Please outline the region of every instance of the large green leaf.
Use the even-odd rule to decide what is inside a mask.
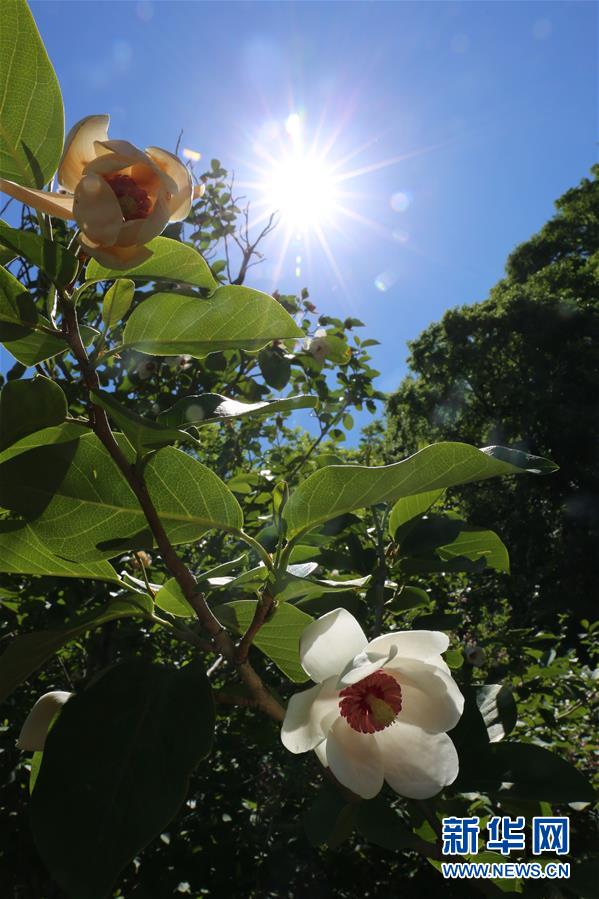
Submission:
[[[54,381],[42,376],[37,376],[33,379],[7,381],[0,393],[0,451],[35,431],[61,424],[65,420],[67,412],[66,398],[62,390]]]
[[[245,403],[216,394],[207,393],[205,394],[188,396],[179,400],[170,408],[158,415],[158,422],[166,426],[178,428],[197,427],[201,425],[230,419],[248,415],[253,416],[261,416],[283,413],[305,408],[315,408],[318,404],[318,397],[306,395],[291,396],[281,399],[251,403]]]
[[[167,826],[185,799],[190,775],[198,762],[210,752],[214,729],[214,707],[210,685],[199,661],[177,670],[156,666],[138,659],[113,668],[82,693],[69,699],[47,738],[42,763],[31,798],[31,823],[35,843],[51,875],[70,899],[105,899],[112,894],[114,883],[124,866]]]
[[[133,597],[116,600],[101,608],[77,617],[60,628],[24,634],[13,639],[0,657],[0,702],[4,701],[16,687],[37,670],[65,644],[92,629],[119,618],[147,616],[151,610],[143,597]]]
[[[509,573],[510,567],[508,550],[497,534],[493,531],[463,524],[459,534],[450,544],[438,547],[437,553],[440,558],[446,560],[451,560],[457,557],[464,557],[473,561],[484,558],[486,563],[486,567],[499,571]]]
[[[148,548],[152,546],[152,537],[143,512],[134,494],[110,456],[94,434],[87,434],[77,442],[34,449],[2,464],[0,482],[0,505],[21,515],[29,521],[35,533],[53,554],[83,562],[113,557],[128,549]],[[181,451],[168,447],[157,452],[143,469],[147,488],[171,541],[175,544],[196,541],[210,528],[239,529],[242,523],[241,509],[226,485],[210,470]],[[129,444],[121,437],[122,449],[133,463],[134,454]]]
[[[31,366],[66,351],[69,347],[59,332],[54,329],[49,321],[36,310],[31,296],[24,286],[5,269],[0,266],[0,341],[13,356],[24,365]]]
[[[419,494],[506,474],[531,473],[548,473],[556,470],[556,466],[548,460],[504,447],[489,447],[481,450],[465,444],[445,442],[429,446],[403,461],[386,466],[374,467],[351,465],[342,466],[332,465],[318,470],[311,475],[292,493],[283,513],[291,537],[340,514],[384,502],[394,503],[401,497]]]
[[[2,26],[0,30],[0,80],[2,99],[0,106],[0,176],[27,186],[40,188],[51,179],[58,165],[64,141],[64,114],[61,94],[58,82],[33,18],[25,0],[2,0]]]
[[[0,464],[20,454],[42,446],[71,442],[80,438],[84,433],[89,432],[89,428],[82,422],[76,421],[66,421],[61,424],[53,427],[42,428],[15,442],[0,452]]]
[[[17,254],[25,258],[44,272],[50,280],[60,287],[64,287],[74,280],[78,269],[78,262],[77,257],[61,244],[43,237],[35,232],[14,229],[0,220],[0,243],[6,247],[13,249]]]
[[[129,309],[134,297],[135,289],[135,285],[132,280],[124,278],[118,278],[107,291],[103,299],[102,308],[102,319],[105,326],[108,329],[112,328],[123,320]]]
[[[395,503],[389,515],[388,528],[390,536],[394,538],[399,528],[404,526],[408,522],[421,515],[427,512],[430,508],[442,495],[445,490],[441,489],[418,494],[402,497]]]
[[[152,355],[168,355],[189,354],[199,358],[216,351],[232,349],[258,350],[275,339],[303,337],[303,333],[283,307],[270,295],[241,286],[227,286],[216,289],[208,299],[171,293],[157,293],[139,304],[131,315],[125,328],[123,340],[125,346]]]
[[[192,285],[201,288],[212,290],[218,286],[209,266],[198,252],[192,247],[178,241],[163,237],[157,237],[145,246],[154,254],[140,265],[125,272],[106,268],[93,259],[87,264],[86,277],[87,281],[109,280],[122,278],[125,274],[132,279],[153,281],[164,280]]]
[[[112,566],[105,560],[86,562],[69,560],[53,554],[48,548],[47,544],[38,537],[31,525],[3,519],[0,523],[0,572],[15,574],[42,575],[79,578],[118,582],[119,578]]]
[[[301,634],[313,618],[292,605],[283,604],[277,607],[273,615],[259,630],[254,640],[254,645],[270,658],[289,679],[298,683],[304,682],[309,679],[299,662],[299,642]],[[239,600],[218,606],[214,611],[219,620],[239,633],[244,633],[252,621],[256,605],[254,601]]]
[[[125,434],[138,455],[142,456],[147,452],[178,442],[190,442],[196,445],[197,441],[189,435],[174,428],[169,428],[157,422],[143,417],[119,403],[110,393],[99,390],[89,392],[93,402],[105,409],[116,424]]]

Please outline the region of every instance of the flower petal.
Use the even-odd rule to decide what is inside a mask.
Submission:
[[[281,739],[286,748],[293,753],[301,753],[313,749],[325,738],[326,734],[336,719],[340,716],[338,700],[338,692],[335,687],[335,678],[331,678],[324,683],[317,685],[305,691],[295,694],[290,698],[281,730]]]
[[[48,192],[24,187],[14,182],[0,178],[0,190],[27,205],[56,217],[67,219],[73,219],[73,196],[52,192]]]
[[[84,172],[85,166],[96,157],[95,142],[107,139],[108,126],[110,119],[108,115],[93,115],[82,119],[72,127],[67,136],[63,153],[57,172],[58,183],[73,193]]]
[[[123,223],[119,231],[118,236],[114,242],[117,246],[129,246],[145,244],[161,233],[168,223],[170,212],[167,201],[159,197],[155,202],[152,212],[145,218],[129,220]]]
[[[392,646],[386,655],[382,655],[365,651],[358,654],[348,663],[342,672],[337,684],[339,689],[357,683],[370,675],[386,666],[397,654],[396,647]]]
[[[463,712],[464,698],[453,678],[441,668],[416,659],[402,659],[391,662],[386,671],[395,677],[401,686],[402,696],[402,708],[400,714],[400,721],[418,726],[432,733],[446,732],[456,726]]]
[[[148,161],[146,154],[141,150],[130,142],[123,140],[99,140],[94,144],[95,156],[99,158],[112,155],[117,157],[123,161],[125,166],[130,166],[141,163],[146,165]]]
[[[353,615],[343,608],[339,608],[328,613],[311,623],[303,632],[300,639],[300,661],[307,674],[317,683],[321,682],[334,675],[339,675],[348,661],[363,650],[367,642],[363,631]]]
[[[445,734],[431,734],[414,725],[398,721],[373,736],[381,750],[385,779],[391,788],[400,795],[415,799],[425,799],[436,795],[443,787],[453,783],[458,774],[459,764],[457,752],[451,739]]]
[[[54,717],[63,705],[73,694],[65,691],[52,691],[39,698],[29,713],[23,725],[16,746],[21,750],[34,752],[43,750],[49,727]]]
[[[364,799],[372,798],[377,795],[382,787],[384,778],[382,753],[374,735],[358,733],[351,728],[344,719],[340,718],[329,731],[326,743],[326,754],[328,766],[339,782]]]
[[[329,767],[328,766],[327,756],[326,753],[327,741],[326,739],[314,747],[314,751],[318,759],[325,768]]]
[[[143,246],[120,247],[118,246],[98,246],[86,242],[84,238],[80,237],[79,242],[84,252],[89,256],[97,260],[99,263],[107,268],[115,270],[129,270],[135,268],[152,256],[152,251]]]
[[[157,147],[147,147],[146,152],[159,167],[163,171],[175,182],[177,188],[170,201],[170,221],[182,221],[188,216],[191,206],[193,189],[190,171],[176,156],[167,151]]]
[[[114,244],[124,221],[121,208],[114,192],[103,178],[95,174],[88,174],[81,179],[76,188],[73,208],[77,223],[82,232],[92,243],[109,246]]]
[[[400,631],[379,636],[368,644],[367,651],[384,654],[388,653],[392,645],[396,646],[398,656],[426,660],[433,655],[437,655],[445,651],[449,644],[449,639],[446,634],[437,631],[419,630],[412,631]]]

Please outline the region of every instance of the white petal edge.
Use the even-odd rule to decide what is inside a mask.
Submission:
[[[23,751],[43,751],[47,735],[51,722],[64,704],[74,694],[64,691],[52,691],[39,698],[29,713],[23,725],[16,746]]]
[[[281,741],[288,750],[296,754],[314,749],[325,737],[330,727],[339,716],[338,693],[335,687],[335,677],[326,682],[296,694],[290,698],[281,730]]]
[[[319,683],[334,675],[339,675],[349,661],[364,649],[367,639],[357,620],[345,608],[339,608],[328,613],[311,623],[303,632],[300,639],[300,661],[305,671],[315,682]]]
[[[398,656],[403,656],[425,660],[432,656],[441,654],[448,648],[449,639],[445,633],[425,630],[416,630],[412,631],[400,631],[379,636],[368,644],[367,652],[387,654],[392,646],[396,646]]]
[[[150,157],[177,185],[177,191],[172,197],[169,204],[170,208],[170,221],[182,221],[188,216],[191,206],[193,189],[190,171],[177,156],[163,149],[156,147],[147,147],[146,152]]]
[[[380,792],[384,780],[382,752],[373,735],[359,733],[353,730],[344,719],[340,718],[329,731],[326,743],[326,756],[328,765],[338,782],[366,800],[372,798]]]
[[[95,141],[107,140],[110,117],[106,115],[92,115],[81,120],[72,127],[67,136],[62,156],[57,173],[57,179],[59,184],[73,193],[84,172],[85,167],[96,157]]]
[[[426,799],[435,796],[446,786],[452,783],[458,775],[459,763],[457,752],[453,743],[447,734],[431,734],[414,725],[397,721],[392,725],[374,736],[381,751],[385,779],[391,788],[401,796],[414,799]]]
[[[401,686],[402,694],[402,707],[399,717],[401,722],[416,725],[432,733],[448,732],[456,726],[463,712],[464,698],[453,678],[441,668],[416,659],[395,659],[386,670],[395,677]]]
[[[65,220],[73,218],[73,196],[52,192],[48,192],[24,187],[12,181],[0,178],[0,190],[23,203],[48,214]]]

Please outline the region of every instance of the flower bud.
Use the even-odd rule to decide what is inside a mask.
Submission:
[[[52,691],[39,698],[31,710],[23,725],[16,746],[23,751],[43,751],[47,735],[52,721],[63,705],[74,694],[64,691]]]

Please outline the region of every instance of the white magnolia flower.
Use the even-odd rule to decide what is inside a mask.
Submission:
[[[340,783],[365,799],[377,796],[385,780],[398,794],[415,799],[429,798],[454,781],[458,773],[458,755],[447,732],[456,725],[463,711],[464,699],[440,654],[447,649],[449,640],[445,634],[433,631],[407,631],[381,635],[369,643],[357,620],[347,611],[341,608],[324,615],[304,629],[300,642],[301,666],[317,685],[290,698],[281,733],[282,742],[291,752],[298,753],[315,750],[322,763],[329,768]]]
[[[64,691],[52,691],[39,698],[31,710],[24,723],[17,741],[17,748],[26,751],[43,751],[47,735],[51,722],[64,704],[74,694]]]
[[[75,219],[80,232],[79,242],[84,252],[109,268],[124,269],[137,266],[152,254],[144,245],[161,233],[169,222],[182,221],[189,213],[193,195],[201,196],[201,187],[194,193],[189,169],[174,155],[159,147],[148,147],[144,152],[125,140],[108,140],[109,115],[92,115],[81,120],[69,131],[57,173],[57,180],[62,189],[59,193],[36,190],[0,178],[0,190],[40,211],[65,219]]]
[[[313,338],[305,338],[305,348],[313,357],[316,361],[321,362],[327,357],[329,350],[329,346],[327,338],[327,333],[325,329],[320,328],[315,331]]]

